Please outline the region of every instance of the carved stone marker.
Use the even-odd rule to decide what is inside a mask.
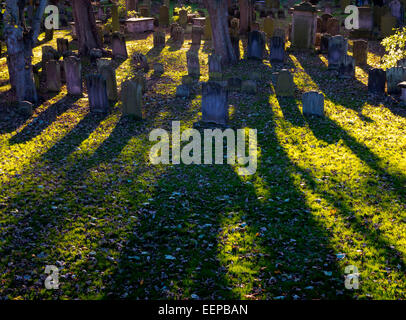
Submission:
[[[328,54],[328,68],[331,69],[338,69],[343,62],[344,58],[347,54],[348,48],[348,41],[343,36],[339,35],[337,36],[331,37],[329,41]]]
[[[264,36],[261,32],[257,31],[253,31],[249,33],[248,40],[247,57],[248,59],[252,59],[263,60],[265,45],[265,41]]]
[[[223,125],[227,124],[228,120],[228,93],[226,88],[224,88],[219,84],[212,82],[207,82],[202,84],[202,101],[201,105],[202,109],[202,122],[210,122],[218,124]]]
[[[380,95],[384,95],[385,93],[386,76],[386,72],[381,69],[375,68],[370,70],[369,69],[368,88],[368,92],[374,94]]]
[[[123,114],[126,115],[131,115],[136,117],[142,119],[142,84],[136,81],[127,80],[122,84],[121,89],[121,95]]]
[[[353,56],[355,60],[355,64],[358,65],[363,65],[367,64],[368,43],[366,40],[354,40],[353,43]]]
[[[302,96],[302,100],[303,108],[302,110],[304,115],[315,115],[319,116],[324,117],[324,95],[316,91],[310,91],[305,93]]]
[[[64,64],[66,79],[67,88],[68,94],[73,95],[82,95],[82,83],[81,66],[81,62],[79,58],[75,57],[67,57],[65,58],[64,59]]]
[[[113,34],[112,39],[112,49],[113,57],[116,58],[123,59],[127,59],[128,55],[126,47],[126,42],[124,37],[125,36],[117,32]]]
[[[270,52],[270,61],[272,62],[276,62],[283,63],[285,59],[285,44],[284,40],[280,37],[273,36],[270,40],[270,46],[269,44]]]
[[[49,60],[46,64],[46,82],[47,90],[50,92],[60,92],[61,90],[61,74],[60,65],[58,61],[54,60]]]
[[[100,67],[99,73],[103,78],[106,82],[106,84],[108,100],[113,101],[119,100],[118,99],[118,94],[116,78],[116,74],[115,70],[112,66],[108,66],[104,65],[105,66]]]
[[[199,56],[197,52],[193,50],[189,50],[187,53],[187,64],[188,72],[189,76],[196,78],[199,78],[200,76],[200,69]]]
[[[286,69],[282,69],[278,74],[276,84],[275,90],[277,96],[286,97],[291,97],[294,95],[295,87],[292,74]]]
[[[102,76],[98,74],[94,75],[90,75],[86,76],[86,83],[88,94],[89,100],[89,104],[90,112],[96,112],[107,113],[110,111],[110,107],[108,99],[107,94],[106,82]]]

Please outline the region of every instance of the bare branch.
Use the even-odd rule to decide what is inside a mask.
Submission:
[[[40,0],[40,3],[36,11],[35,16],[32,23],[32,29],[31,27],[32,33],[32,40],[34,44],[35,42],[36,44],[40,29],[40,27],[41,23],[44,12],[47,5],[48,0]]]

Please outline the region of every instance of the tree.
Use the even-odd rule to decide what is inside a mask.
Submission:
[[[39,0],[39,4],[35,7],[35,12],[28,26],[23,12],[28,1],[24,0],[6,0],[6,6],[4,16],[4,34],[6,39],[7,49],[7,60],[10,82],[13,88],[16,92],[16,97],[17,101],[21,101],[26,100],[32,102],[37,102],[37,94],[33,77],[32,62],[32,51],[37,41],[40,29],[41,22],[47,2],[47,0]]]
[[[240,32],[241,34],[245,34],[249,32],[252,21],[254,9],[253,1],[251,0],[239,0],[240,12]]]
[[[102,45],[101,40],[98,33],[96,25],[96,21],[93,10],[90,0],[71,0],[72,5],[73,9],[73,14],[75,23],[75,27],[79,43],[79,52],[84,55],[87,55],[91,49],[97,48],[98,49],[102,49]]]
[[[233,49],[230,37],[228,23],[228,0],[204,0],[204,4],[209,13],[212,31],[212,36],[215,53],[222,56],[222,61],[224,65],[235,63],[237,62],[237,58],[234,50]]]

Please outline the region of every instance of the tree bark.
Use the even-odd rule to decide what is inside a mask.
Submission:
[[[232,64],[237,62],[237,58],[233,49],[230,37],[228,23],[228,0],[204,0],[205,6],[209,13],[211,23],[212,33],[212,39],[215,53],[222,56],[222,63],[225,65]]]
[[[48,0],[40,0],[36,10],[35,15],[32,20],[31,26],[27,26],[23,15],[26,2],[25,0],[19,0],[18,2],[14,0],[7,0],[6,5],[5,18],[4,16],[5,26],[4,31],[6,39],[7,49],[7,60],[10,82],[16,93],[16,97],[17,101],[22,101],[26,100],[34,103],[37,102],[37,92],[36,92],[32,66],[32,50],[37,41],[41,20]]]
[[[84,55],[88,55],[91,49],[97,48],[98,49],[102,49],[102,44],[97,30],[95,17],[90,0],[71,0],[72,5],[76,31],[79,43],[79,52]]]
[[[240,34],[246,34],[250,31],[250,27],[252,22],[253,14],[253,4],[252,0],[239,0],[240,12]]]

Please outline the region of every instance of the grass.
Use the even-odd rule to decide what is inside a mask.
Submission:
[[[273,91],[274,73],[281,67],[249,61],[241,62],[226,72],[226,76],[249,78],[252,71],[262,74],[258,94],[254,96],[237,93],[230,94],[230,125],[235,128],[258,129],[258,170],[254,176],[238,176],[235,168],[228,165],[150,165],[148,133],[157,128],[170,129],[172,121],[180,119],[183,131],[200,118],[200,92],[189,100],[174,98],[175,90],[186,73],[187,40],[181,49],[166,46],[160,53],[152,49],[152,36],[147,39],[127,42],[129,53],[139,51],[147,55],[149,62],[163,62],[166,72],[158,79],[149,79],[150,89],[144,97],[144,121],[137,121],[122,116],[120,102],[114,104],[112,113],[105,116],[89,114],[87,95],[77,100],[66,97],[66,88],[36,108],[34,115],[16,127],[3,125],[0,134],[0,298],[17,299],[92,299],[123,298],[190,299],[193,293],[204,299],[402,299],[406,298],[405,259],[405,231],[406,117],[394,111],[393,104],[384,99],[372,99],[366,94],[365,70],[357,67],[357,79],[344,81],[336,78],[327,70],[324,57],[311,54],[290,52],[287,65],[294,72],[295,98],[278,98]],[[301,92],[316,88],[325,95],[326,118],[302,117]],[[60,290],[45,290],[45,265],[57,265],[60,270]],[[344,268],[354,264],[360,272],[360,286],[357,291],[344,288]],[[129,59],[116,66],[118,85],[134,73]],[[207,81],[207,46],[202,45],[200,52],[202,81]],[[4,56],[1,61],[0,83],[5,83],[7,77]],[[376,65],[378,60],[371,52],[367,69]],[[34,62],[38,62],[41,50],[39,46],[34,52]],[[6,83],[0,89],[0,93],[10,89]]]

